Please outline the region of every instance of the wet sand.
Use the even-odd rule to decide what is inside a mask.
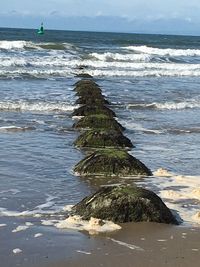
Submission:
[[[112,266],[143,267],[195,267],[199,266],[200,258],[200,228],[196,227],[188,227],[167,225],[163,224],[147,223],[129,223],[123,225],[123,229],[112,233],[102,235],[92,236],[85,234],[86,239],[80,243],[68,240],[66,243],[65,252],[66,250],[65,256],[56,246],[53,254],[41,264],[38,263],[33,266],[42,267],[67,267],[71,266],[76,267],[92,267],[101,266],[108,267]],[[59,260],[56,256],[56,250],[61,255]]]

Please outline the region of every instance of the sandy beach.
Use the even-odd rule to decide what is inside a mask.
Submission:
[[[63,259],[58,261],[53,258],[42,265],[35,265],[33,266],[50,267],[59,267],[70,266],[85,267],[102,266],[107,267],[112,266],[145,267],[195,267],[199,266],[200,254],[200,247],[199,243],[200,235],[200,229],[191,227],[173,226],[161,224],[147,223],[130,223],[123,225],[123,230],[104,236],[92,236],[86,240],[86,242],[80,247],[74,247],[74,252],[72,256],[63,255]],[[73,244],[66,244],[66,252],[69,246],[73,246]]]
[[[191,227],[175,226],[163,224],[149,223],[127,223],[123,225],[121,230],[111,233],[95,235],[89,235],[85,232],[79,232],[71,230],[60,230],[54,233],[53,237],[47,230],[48,239],[43,236],[36,238],[34,242],[29,242],[31,233],[25,234],[24,238],[16,239],[13,243],[13,247],[15,242],[19,244],[26,241],[28,245],[21,253],[17,254],[8,251],[6,241],[4,245],[4,253],[0,255],[2,264],[1,266],[6,267],[20,266],[23,267],[64,267],[68,266],[73,267],[94,267],[99,266],[108,267],[112,267],[116,266],[121,267],[125,266],[132,267],[195,267],[199,266],[200,254],[200,247],[199,243],[200,235],[200,229],[197,227]]]

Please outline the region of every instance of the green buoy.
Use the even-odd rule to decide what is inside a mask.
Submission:
[[[37,34],[41,34],[40,35],[44,34],[44,30],[43,23],[41,23],[41,27],[40,28],[37,32]]]

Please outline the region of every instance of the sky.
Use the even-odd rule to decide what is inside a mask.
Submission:
[[[37,28],[41,21],[44,21],[45,28],[52,29],[68,30],[103,31],[123,32],[177,34],[183,34],[200,35],[200,0],[119,0],[34,0],[2,0],[0,12],[0,27]]]

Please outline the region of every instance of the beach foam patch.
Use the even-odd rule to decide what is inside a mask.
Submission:
[[[33,236],[36,238],[43,236],[43,234],[41,233],[37,233]]]
[[[87,255],[91,255],[93,253],[85,251],[81,250],[76,250],[76,252]]]
[[[181,175],[167,170],[163,168],[160,168],[152,173],[154,176],[151,181],[146,181],[145,186],[151,190],[153,184],[154,185],[159,184],[159,190],[158,194],[163,200],[167,206],[167,207],[171,209],[174,214],[177,218],[177,220],[186,225],[200,223],[199,216],[200,218],[200,212],[198,213],[199,206],[200,202],[200,176],[185,175]],[[137,184],[141,184],[138,181]]]
[[[22,231],[24,231],[30,227],[26,225],[20,225],[18,226],[14,229],[11,231],[14,233]]]
[[[89,221],[81,220],[83,219],[79,216],[71,216],[64,220],[63,220],[56,224],[54,225],[58,228],[64,229],[65,228],[73,229],[78,230],[83,230],[87,231],[91,234],[97,234],[103,232],[109,232],[121,229],[121,226],[118,225],[110,221],[103,220],[91,217]]]
[[[117,243],[117,244],[128,248],[132,250],[143,251],[144,251],[144,249],[138,246],[131,244],[121,241],[111,238],[108,237],[107,239],[111,240],[112,242]]]
[[[192,218],[196,223],[200,224],[200,211],[198,211],[194,216],[193,214]]]
[[[16,249],[13,249],[13,253],[16,254],[22,253],[22,250],[18,248],[14,248]]]

